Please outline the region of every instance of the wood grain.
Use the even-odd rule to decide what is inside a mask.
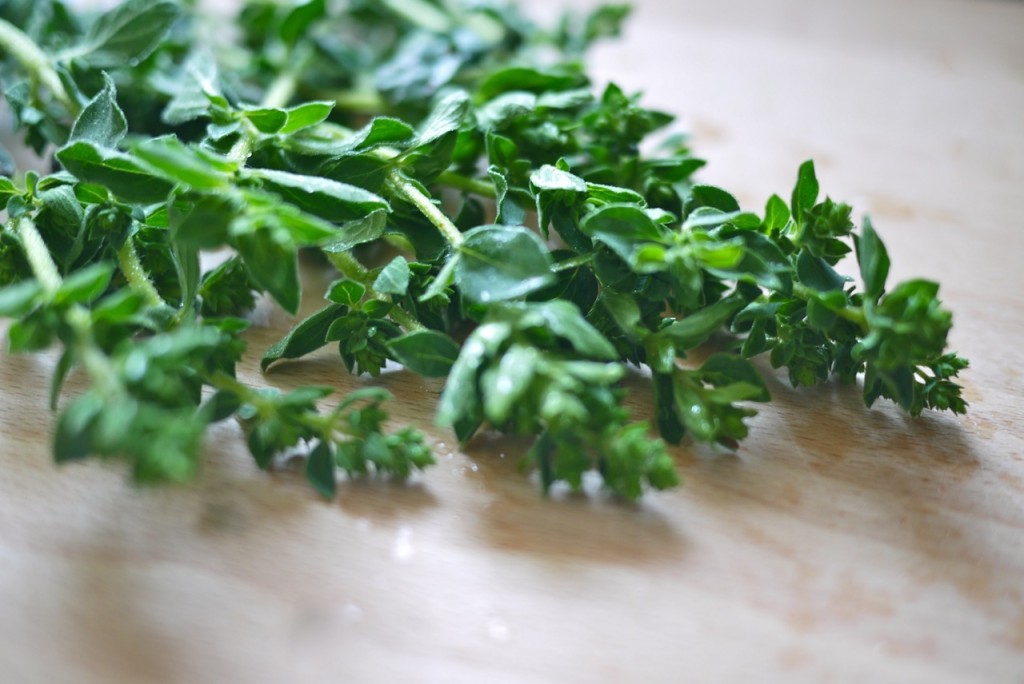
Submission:
[[[855,393],[830,385],[797,393],[769,370],[774,402],[753,421],[750,439],[734,454],[686,444],[675,451],[686,486],[627,506],[600,495],[542,497],[516,466],[525,444],[485,435],[461,453],[430,418],[441,385],[398,370],[380,379],[396,396],[394,419],[428,431],[441,463],[407,486],[375,481],[344,483],[334,504],[320,502],[295,472],[262,473],[254,467],[233,424],[219,427],[210,439],[202,478],[190,487],[142,491],[131,487],[115,463],[54,467],[48,450],[52,419],[44,401],[53,357],[0,357],[0,681],[21,684],[173,682],[732,682],[1024,682],[1024,447],[1021,381],[1024,353],[1022,189],[1024,185],[1024,4],[951,0],[850,3],[640,0],[626,41],[600,48],[594,62],[600,76],[646,92],[649,103],[685,114],[697,151],[712,161],[702,178],[734,190],[754,209],[772,192],[788,192],[800,161],[813,155],[825,190],[871,213],[892,254],[895,276],[939,278],[956,322],[951,344],[973,360],[965,379],[972,412],[964,419],[932,414],[910,421],[888,405],[865,411]],[[286,387],[308,382],[360,387],[328,352],[259,377],[255,358],[289,323],[280,313],[261,308],[243,374],[248,381]],[[635,414],[650,414],[644,378],[631,379]]]

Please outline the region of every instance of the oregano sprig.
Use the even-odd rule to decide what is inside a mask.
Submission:
[[[377,376],[394,362],[426,377],[447,377],[437,421],[467,443],[482,429],[536,436],[524,459],[546,489],[562,481],[577,490],[594,470],[609,490],[629,499],[679,482],[667,445],[689,438],[735,448],[747,435],[752,403],[771,400],[752,358],[763,355],[797,387],[830,380],[861,384],[866,405],[887,397],[914,415],[926,409],[966,411],[957,377],[968,362],[945,348],[951,320],[930,280],[890,283],[888,252],[868,218],[858,228],[851,206],[822,196],[813,162],[801,164],[792,192],[771,196],[762,214],[745,211],[731,193],[694,178],[702,166],[682,137],[665,134],[674,120],[615,83],[595,92],[581,59],[592,41],[617,34],[627,8],[612,4],[545,29],[508,3],[392,0],[332,7],[320,0],[245,3],[237,15],[238,43],[201,47],[208,20],[192,5],[131,0],[98,15],[77,15],[58,0],[47,0],[68,22],[39,23],[20,1],[0,6],[1,76],[25,143],[52,156],[55,172],[0,179],[0,197],[9,219],[0,232],[0,315],[10,318],[9,349],[28,353],[59,345],[53,401],[72,366],[85,367],[92,385],[58,415],[54,451],[60,462],[92,455],[127,457],[138,481],[185,481],[194,475],[207,426],[232,416],[241,423],[256,464],[265,468],[293,452],[307,455],[306,476],[321,495],[334,496],[339,473],[409,475],[433,462],[422,436],[409,428],[386,434],[381,390],[357,391],[321,413],[329,389],[303,386],[285,394],[239,383],[233,370],[245,351],[246,314],[264,293],[292,315],[301,307],[300,251],[320,252],[337,271],[320,307],[262,353],[262,370],[333,344],[346,371]],[[650,372],[658,437],[625,410],[622,379],[631,366]],[[839,274],[838,262],[856,258],[861,284]],[[709,343],[718,348],[698,366],[687,355]],[[214,264],[199,255],[215,250],[229,253]]]

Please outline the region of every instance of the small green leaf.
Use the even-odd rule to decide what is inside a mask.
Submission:
[[[116,89],[113,81],[104,71],[103,76],[104,86],[83,109],[74,123],[69,140],[86,140],[102,147],[115,148],[127,131],[127,121],[116,100]]]
[[[57,152],[56,156],[65,169],[81,180],[104,185],[112,192],[128,202],[153,203],[165,200],[170,192],[172,184],[162,178],[158,177],[142,166],[137,159],[122,153],[100,147],[85,139],[72,142]]]
[[[347,313],[348,307],[337,304],[331,304],[305,319],[296,326],[283,338],[269,348],[265,353],[261,361],[261,370],[266,371],[269,366],[278,360],[299,358],[326,345],[328,331],[332,324]]]
[[[865,216],[861,235],[856,239],[855,243],[860,271],[864,284],[866,297],[876,302],[883,293],[890,266],[890,260],[885,246],[875,231],[869,217]]]
[[[36,280],[27,280],[0,288],[0,317],[19,318],[34,308],[39,301],[43,290]]]
[[[320,440],[311,451],[306,463],[306,475],[307,479],[317,492],[326,499],[333,499],[336,493],[336,466],[333,448],[329,442]]]
[[[287,46],[294,46],[303,35],[307,33],[311,25],[326,15],[326,5],[325,0],[306,0],[308,1],[294,6],[285,17],[281,24],[279,31],[280,38]]]
[[[660,333],[668,336],[673,339],[681,351],[686,351],[700,345],[705,341],[715,332],[722,328],[731,317],[744,306],[743,300],[737,297],[729,297],[674,322]]]
[[[272,135],[278,133],[286,124],[289,118],[288,114],[285,110],[277,108],[248,108],[243,110],[243,116],[260,132],[267,135]]]
[[[536,190],[559,191],[566,191],[578,193],[588,193],[588,184],[579,177],[550,165],[545,164],[531,174],[530,183]]]
[[[384,235],[387,224],[388,211],[383,209],[370,212],[365,217],[344,223],[328,241],[320,246],[323,251],[329,253],[337,253],[346,252],[358,245],[374,241]]]
[[[92,450],[92,428],[104,409],[104,403],[97,394],[90,392],[72,402],[61,415],[57,423],[54,439],[54,455],[57,463],[64,463],[85,458]]]
[[[774,193],[767,202],[765,209],[764,227],[770,232],[775,232],[783,230],[789,223],[791,216],[790,210],[786,205],[783,199]]]
[[[357,308],[359,303],[366,294],[366,287],[359,283],[351,280],[343,279],[332,283],[325,297],[330,301],[347,306],[353,309]]]
[[[740,205],[734,196],[730,193],[716,186],[704,185],[695,185],[691,191],[691,197],[697,206],[714,208],[727,213],[740,211]]]
[[[843,289],[848,279],[835,271],[824,259],[814,256],[809,251],[801,251],[797,259],[797,275],[800,281],[805,285],[820,292],[827,292],[832,290]]]
[[[200,191],[215,191],[227,188],[238,165],[226,158],[216,156],[209,152],[184,145],[174,134],[146,140],[133,148],[134,155],[157,174],[174,183],[182,183]]]
[[[287,120],[280,129],[279,134],[291,134],[297,131],[317,125],[327,119],[336,104],[329,101],[311,101],[286,110]],[[312,0],[318,2],[322,5],[324,0]]]
[[[140,0],[128,0],[101,15],[92,25],[88,34],[82,43],[60,57],[64,59],[81,59],[94,68],[105,69],[131,67],[147,56],[161,44],[163,38],[179,15],[180,11],[176,3],[166,1]]]
[[[804,211],[814,208],[819,192],[819,185],[816,177],[814,163],[811,159],[800,165],[797,182],[794,188],[791,200],[791,209],[792,215],[798,222],[803,220]]]
[[[295,244],[287,239],[283,239],[279,231],[264,228],[234,236],[234,245],[243,259],[248,270],[258,285],[269,293],[287,312],[294,314],[298,312],[301,298],[301,286],[298,273],[297,252]]]
[[[106,290],[110,283],[114,269],[113,265],[109,263],[99,263],[88,266],[69,275],[64,281],[54,297],[54,304],[63,305],[90,302],[97,298]]]
[[[411,275],[408,263],[404,257],[396,256],[389,264],[382,269],[373,284],[372,288],[380,294],[405,295],[408,289]]]
[[[536,366],[540,358],[540,353],[536,348],[520,344],[513,344],[502,356],[500,362],[485,371],[480,378],[480,387],[483,397],[485,415],[492,424],[500,426],[508,420],[514,406],[529,388],[534,376]]]
[[[417,330],[390,341],[387,345],[399,362],[408,369],[425,377],[446,377],[459,355],[460,347],[452,338],[441,332],[430,330]]]
[[[261,179],[265,188],[281,196],[303,210],[330,221],[341,222],[362,218],[374,211],[391,209],[383,198],[360,187],[316,176],[303,175],[267,169],[254,169],[247,171],[247,175]]]
[[[460,257],[456,266],[456,281],[464,295],[472,301],[486,303],[520,298],[554,282],[550,254],[537,235],[523,227],[495,225],[475,228],[463,234],[465,238],[459,249]]]

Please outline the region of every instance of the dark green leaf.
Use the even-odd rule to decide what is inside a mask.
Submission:
[[[93,301],[101,295],[108,287],[112,277],[114,269],[113,265],[108,263],[99,263],[88,266],[69,275],[54,296],[54,303],[60,305],[66,305]]]
[[[443,377],[447,375],[458,357],[460,346],[450,337],[440,332],[431,330],[418,330],[389,341],[388,346],[399,362],[410,370],[426,377]]]
[[[336,493],[336,466],[333,448],[329,442],[320,440],[310,452],[306,465],[306,475],[307,479],[317,492],[326,499],[333,499]]]
[[[791,200],[791,211],[794,218],[798,221],[802,221],[804,212],[814,207],[819,193],[819,185],[816,177],[814,164],[812,160],[808,160],[799,167],[797,183],[794,188]]]
[[[464,295],[472,301],[486,303],[520,298],[553,282],[550,254],[537,235],[523,227],[494,225],[478,227],[464,234],[465,239],[459,248],[460,257],[456,266],[456,281]]]
[[[0,317],[19,318],[34,308],[37,304],[43,291],[38,282],[34,280],[26,280],[0,289]]]
[[[304,175],[266,169],[255,169],[247,172],[251,176],[261,179],[267,189],[280,195],[300,208],[329,221],[342,222],[365,217],[373,211],[390,209],[388,203],[377,195],[359,187],[321,177]]]
[[[227,159],[202,150],[186,146],[175,136],[170,135],[149,139],[133,147],[134,156],[143,162],[151,170],[171,182],[185,184],[196,190],[210,192],[227,188],[237,167],[235,163]]]
[[[887,250],[875,231],[869,218],[865,216],[861,234],[855,242],[860,271],[864,284],[866,296],[873,301],[877,301],[884,291],[890,266],[890,262]]]
[[[308,1],[294,6],[282,22],[279,32],[280,39],[288,46],[294,46],[303,35],[307,33],[311,25],[326,15],[326,5],[325,0],[306,0]]]
[[[301,286],[298,273],[297,252],[295,244],[287,239],[283,239],[278,231],[263,228],[235,236],[234,243],[248,270],[258,285],[269,293],[287,312],[294,314],[298,312],[301,296]]]
[[[331,304],[305,319],[296,326],[283,338],[268,349],[261,360],[261,369],[265,371],[270,365],[279,360],[299,358],[326,345],[327,332],[333,323],[347,313],[348,307],[337,304]]]
[[[847,279],[838,273],[822,258],[814,256],[806,251],[801,251],[797,259],[797,276],[803,284],[817,291],[824,292],[845,288]]]
[[[57,152],[56,157],[67,170],[81,180],[104,185],[112,192],[128,202],[155,203],[166,199],[172,187],[171,183],[153,174],[134,158],[125,154],[97,146],[85,140],[79,140],[71,143]]]
[[[332,283],[326,295],[328,300],[338,304],[342,304],[351,308],[357,308],[362,299],[366,293],[366,287],[355,281],[343,279]]]

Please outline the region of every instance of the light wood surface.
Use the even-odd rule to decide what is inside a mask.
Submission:
[[[0,682],[15,684],[374,682],[1024,682],[1024,405],[1021,372],[1024,367],[1024,218],[1024,4],[981,0],[870,2],[641,0],[625,41],[598,50],[596,73],[647,93],[650,104],[685,114],[697,151],[711,161],[701,178],[736,191],[747,206],[758,210],[771,192],[789,193],[799,162],[814,156],[824,190],[871,213],[893,256],[894,276],[937,278],[956,319],[951,343],[973,361],[964,379],[972,409],[965,419],[933,414],[911,421],[889,406],[865,411],[856,392],[829,386],[798,393],[770,372],[773,401],[753,422],[750,438],[735,455],[687,444],[675,451],[686,485],[627,506],[597,495],[544,498],[515,465],[524,444],[483,436],[464,454],[430,420],[440,384],[395,371],[381,380],[399,399],[391,405],[397,423],[413,423],[430,433],[439,465],[407,486],[375,482],[345,483],[335,504],[319,501],[296,472],[262,473],[250,462],[235,424],[221,426],[211,438],[202,478],[192,487],[136,490],[114,464],[52,465],[48,442],[53,420],[44,399],[53,357],[0,357]],[[251,358],[243,368],[246,379],[288,388],[303,381],[360,387],[329,352],[260,377]],[[288,322],[267,308],[250,338],[255,359]],[[643,379],[636,379],[635,413],[649,413]]]

